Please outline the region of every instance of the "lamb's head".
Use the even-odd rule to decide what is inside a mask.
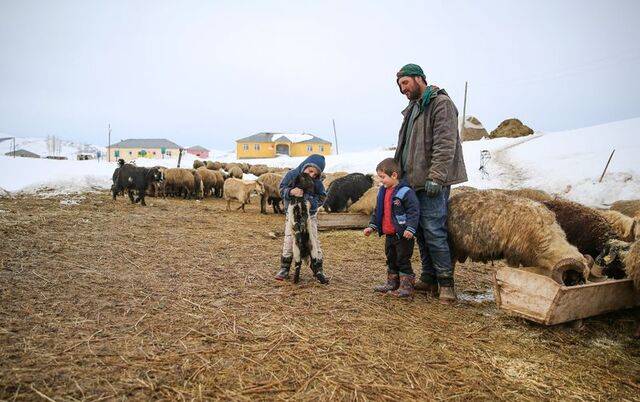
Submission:
[[[255,184],[255,190],[256,194],[260,196],[265,193],[265,189],[264,184],[260,181],[256,181]]]
[[[306,193],[313,192],[315,184],[314,185],[314,180],[306,173],[303,172],[298,175],[294,181],[294,187],[296,187],[302,189],[304,193]]]
[[[162,182],[164,179],[164,175],[163,171],[158,168],[154,167],[155,168],[150,168],[147,172],[147,178],[152,182]]]

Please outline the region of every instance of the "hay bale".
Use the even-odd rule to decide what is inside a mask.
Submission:
[[[489,134],[480,121],[476,117],[472,116],[466,116],[462,131],[461,136],[462,141],[472,141],[479,140],[483,138],[488,138]]]
[[[505,120],[494,130],[489,134],[489,138],[500,138],[504,137],[511,138],[515,138],[530,135],[534,133],[532,129],[525,125],[518,119],[513,118]]]
[[[640,200],[625,200],[621,201],[617,201],[611,205],[611,209],[619,212],[630,217],[640,217]]]

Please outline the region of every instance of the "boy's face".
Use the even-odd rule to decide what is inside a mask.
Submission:
[[[382,171],[378,171],[377,173],[382,183],[385,188],[389,188],[393,187],[397,185],[399,181],[397,172],[393,172],[390,176],[386,174],[386,173]]]
[[[302,171],[307,174],[312,178],[314,179],[318,177],[320,173],[319,173],[318,169],[312,166],[308,166]]]

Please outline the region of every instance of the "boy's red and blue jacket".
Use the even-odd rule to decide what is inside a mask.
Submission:
[[[395,188],[388,189],[381,185],[378,193],[376,207],[371,216],[369,226],[378,232],[381,237],[383,233],[382,228],[382,219],[384,207],[384,200],[386,191],[393,191],[392,198],[392,212],[391,219],[397,235],[401,237],[406,229],[415,235],[419,221],[420,209],[418,200],[415,191],[410,187],[406,181],[402,180]]]
[[[320,174],[322,173],[325,167],[325,159],[323,155],[313,154],[308,157],[296,168],[289,171],[284,177],[280,183],[279,187],[281,196],[284,201],[285,211],[288,206],[290,198],[289,193],[294,188],[293,184],[295,180],[304,170],[307,166],[312,166],[318,169]],[[309,213],[313,216],[317,211],[317,210],[324,202],[326,198],[326,194],[320,175],[314,179],[314,189],[313,193],[305,193],[304,198],[310,201],[311,207]]]

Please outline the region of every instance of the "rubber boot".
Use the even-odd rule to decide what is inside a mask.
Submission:
[[[446,304],[450,304],[456,301],[457,297],[456,296],[455,291],[453,286],[440,286],[439,299],[441,303]]]
[[[281,256],[281,268],[280,270],[275,277],[275,279],[281,281],[285,280],[289,278],[289,273],[292,261],[292,256],[287,257],[283,256]]]
[[[323,263],[322,259],[313,259],[312,257],[311,264],[311,268],[314,275],[317,280],[322,284],[328,284],[329,280],[324,276],[323,269],[322,267]]]
[[[388,294],[401,298],[412,298],[414,294],[414,286],[415,276],[411,274],[400,274],[400,284],[398,289],[394,291],[389,292]]]
[[[423,282],[422,280],[418,280],[415,284],[414,287],[415,291],[422,292],[426,293],[427,296],[437,298],[438,296],[438,287],[437,283],[433,283]]]
[[[399,287],[399,275],[396,273],[388,273],[387,276],[387,280],[386,284],[381,285],[374,287],[374,291],[377,292],[384,293],[397,290]]]

